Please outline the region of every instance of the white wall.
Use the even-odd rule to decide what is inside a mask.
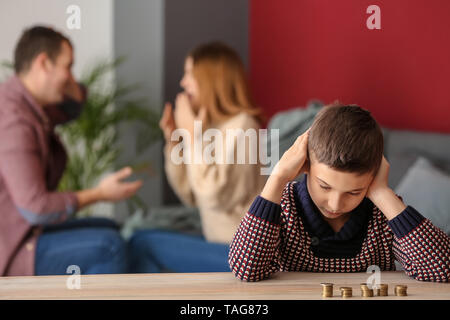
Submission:
[[[43,24],[52,26],[70,38],[74,46],[75,52],[75,56],[74,73],[75,77],[79,77],[86,66],[92,63],[97,59],[105,57],[108,58],[113,58],[113,0],[107,0],[16,0],[12,1],[6,0],[0,0],[0,61],[6,60],[13,61],[13,54],[16,43],[24,29],[32,25],[39,24]],[[69,30],[66,25],[66,21],[70,15],[66,13],[67,7],[71,5],[78,5],[81,10],[81,29],[77,30]]]

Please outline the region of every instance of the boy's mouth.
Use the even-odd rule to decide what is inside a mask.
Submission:
[[[337,216],[341,215],[341,212],[335,212],[329,211],[325,209],[323,210],[329,215],[333,216]]]

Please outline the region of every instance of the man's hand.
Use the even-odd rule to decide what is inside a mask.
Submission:
[[[83,101],[83,92],[80,86],[75,80],[72,75],[71,75],[64,89],[64,95],[80,103]]]
[[[261,197],[266,199],[275,203],[280,203],[284,186],[290,181],[294,179],[308,168],[309,164],[309,160],[307,158],[307,153],[309,129],[307,131],[297,138],[293,145],[284,153],[282,157],[276,165],[266,183],[265,187],[261,193]]]
[[[379,169],[371,184],[368,189],[367,196],[383,213],[387,218],[389,220],[393,219],[403,211],[406,207],[406,206],[395,193],[388,185],[388,178],[390,166],[383,154],[382,162]]]
[[[130,167],[126,167],[118,171],[107,176],[101,180],[97,187],[100,196],[100,200],[106,201],[110,201],[114,202],[126,199],[134,195],[142,185],[142,181],[126,182],[121,181],[131,175],[133,171]]]
[[[128,177],[132,174],[132,170],[130,167],[126,167],[104,178],[100,182],[95,188],[82,190],[77,192],[76,193],[78,204],[78,210],[88,205],[101,201],[109,201],[114,202],[126,199],[134,195],[142,185],[142,181],[126,182],[120,181]]]

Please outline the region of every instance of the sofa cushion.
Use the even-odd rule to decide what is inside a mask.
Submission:
[[[383,132],[385,135],[385,156],[390,164],[389,187],[395,188],[407,171],[415,162],[419,156],[429,159],[437,166],[442,168],[446,171],[450,172],[450,134],[443,134],[415,131],[391,130],[384,128]]]
[[[405,204],[410,205],[420,212],[423,216],[429,219],[433,224],[441,229],[445,232],[450,235],[450,175],[435,166],[427,159],[423,157],[418,157],[414,164],[408,169],[406,175],[403,177],[395,190],[397,194],[401,196]]]

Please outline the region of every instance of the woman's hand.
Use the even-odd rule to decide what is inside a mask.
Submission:
[[[182,92],[177,95],[175,103],[175,108],[174,115],[175,123],[177,128],[182,128],[188,130],[192,138],[194,130],[194,121],[196,120],[196,116],[192,108],[192,106],[188,96],[186,93]]]
[[[159,123],[160,128],[163,132],[166,143],[171,143],[171,137],[172,133],[176,128],[175,120],[174,119],[174,112],[172,106],[170,102],[167,102],[165,105],[162,117]]]

